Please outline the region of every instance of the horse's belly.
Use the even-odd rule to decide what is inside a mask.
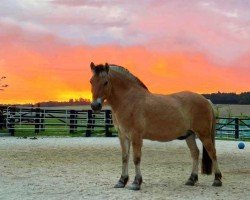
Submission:
[[[182,132],[178,134],[172,134],[167,132],[163,132],[161,133],[145,133],[147,134],[143,135],[143,139],[147,139],[151,140],[156,141],[164,142],[173,140],[183,135],[185,133],[183,132]]]

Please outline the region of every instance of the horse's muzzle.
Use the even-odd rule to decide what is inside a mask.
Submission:
[[[91,103],[91,107],[94,112],[98,112],[101,111],[102,107],[102,101],[99,97],[98,99],[94,101]]]

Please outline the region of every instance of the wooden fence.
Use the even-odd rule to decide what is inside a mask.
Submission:
[[[21,130],[30,130],[42,135],[44,131],[48,130],[53,131],[65,131],[70,134],[73,134],[80,131],[80,132],[85,133],[85,136],[88,137],[98,128],[105,132],[105,136],[109,137],[112,136],[112,132],[109,130],[113,127],[112,114],[110,110],[104,110],[97,114],[93,113],[92,110],[61,109],[47,108],[33,107],[35,108],[15,107],[0,107],[0,130],[6,127],[10,134],[14,137],[16,131]],[[250,138],[250,118],[217,118],[216,131],[217,137],[226,138],[233,138],[237,139],[242,138]]]
[[[14,136],[16,131],[25,130],[33,130],[37,134],[41,133],[45,131],[66,131],[70,134],[73,134],[79,131],[84,131],[86,136],[89,137],[97,127],[104,130],[106,137],[111,137],[112,133],[109,129],[113,127],[112,114],[110,110],[104,110],[97,114],[92,112],[92,110],[83,110],[65,109],[43,108],[38,107],[34,108],[16,107],[9,107],[1,110],[3,114],[0,118],[1,123],[0,127],[6,127],[10,134]]]
[[[250,138],[250,118],[226,118],[220,117],[222,118],[217,118],[216,129],[216,133],[217,137],[223,137],[239,139],[240,138]]]

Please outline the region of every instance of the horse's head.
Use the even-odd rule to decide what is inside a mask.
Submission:
[[[92,97],[93,102],[92,100],[91,106],[92,110],[97,112],[101,110],[102,109],[102,105],[104,101],[110,93],[111,87],[111,85],[109,81],[109,66],[107,63],[104,65],[97,65],[95,66],[93,62],[91,62],[90,67],[93,73],[93,75],[90,80],[91,85]]]

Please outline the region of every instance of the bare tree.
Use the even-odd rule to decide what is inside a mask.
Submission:
[[[9,86],[6,84],[2,84],[2,81],[7,78],[4,76],[3,75],[0,79],[0,91],[1,91],[5,90],[3,89]]]

